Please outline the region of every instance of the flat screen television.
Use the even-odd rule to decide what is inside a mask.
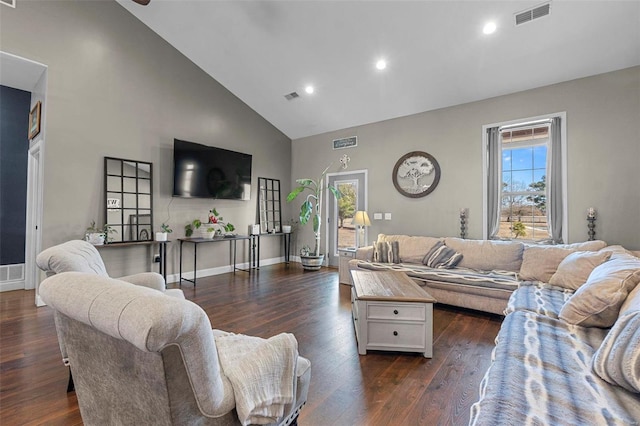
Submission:
[[[252,159],[251,155],[215,147],[174,139],[174,178],[173,197],[228,199],[239,200],[250,200],[251,188]]]

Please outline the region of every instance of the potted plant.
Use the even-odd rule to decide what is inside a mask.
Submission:
[[[315,237],[315,244],[313,252],[301,253],[301,262],[304,269],[309,270],[319,270],[322,265],[325,255],[320,253],[320,247],[322,224],[322,219],[321,214],[324,188],[328,189],[335,199],[340,199],[342,195],[338,189],[333,186],[326,183],[325,180],[326,174],[331,165],[329,165],[316,180],[308,178],[298,179],[296,181],[299,186],[292,190],[287,197],[287,202],[291,202],[299,195],[306,190],[310,191],[300,207],[300,213],[299,217],[301,225],[305,225],[311,220]]]
[[[97,227],[95,221],[92,221],[90,225],[86,230],[85,235],[85,241],[89,242],[94,245],[102,245],[109,242],[109,235],[117,232],[116,230],[110,226],[106,224],[102,227]]]
[[[185,233],[186,237],[191,237],[196,229],[202,227],[206,228],[201,235],[205,238],[211,238],[222,233],[222,232],[229,233],[235,230],[235,226],[233,224],[223,221],[223,217],[221,217],[215,208],[214,208],[209,211],[208,222],[204,224],[200,219],[195,219],[190,223],[185,226]]]
[[[162,231],[160,232],[156,232],[155,237],[156,241],[167,241],[168,238],[168,234],[173,232],[171,228],[166,223],[162,223],[161,227]]]

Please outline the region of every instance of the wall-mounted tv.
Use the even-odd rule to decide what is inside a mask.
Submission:
[[[178,197],[228,199],[241,200],[250,200],[251,188],[252,159],[251,155],[201,144],[174,139],[174,182],[173,195]]]

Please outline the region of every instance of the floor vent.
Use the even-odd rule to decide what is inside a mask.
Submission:
[[[516,26],[523,24],[542,17],[546,16],[550,14],[550,3],[546,3],[531,9],[526,10],[515,14],[515,22]]]
[[[290,101],[295,99],[299,97],[299,94],[296,92],[292,92],[283,96]]]
[[[18,0],[0,0],[0,4],[1,4],[14,8],[16,7],[16,1]]]

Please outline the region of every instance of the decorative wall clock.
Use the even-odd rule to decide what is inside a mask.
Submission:
[[[435,158],[426,152],[418,151],[414,151],[406,154],[397,161],[393,170],[392,177],[394,185],[399,192],[406,197],[415,198],[424,197],[433,191],[437,186],[439,182],[441,173],[439,165]]]

